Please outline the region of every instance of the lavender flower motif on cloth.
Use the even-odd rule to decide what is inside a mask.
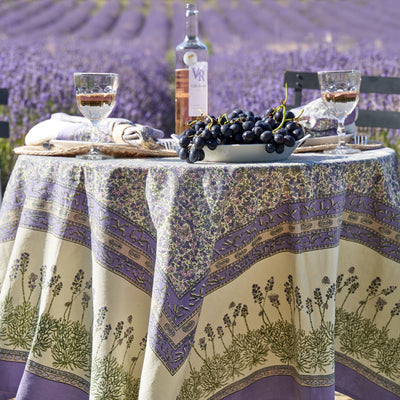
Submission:
[[[337,120],[333,115],[329,113],[321,98],[312,101],[304,106],[292,109],[295,115],[300,117],[299,121],[303,126],[307,134],[309,134],[313,137],[320,137],[336,135],[337,131]],[[345,128],[347,134],[355,134],[355,122],[358,116],[358,107],[345,119]]]

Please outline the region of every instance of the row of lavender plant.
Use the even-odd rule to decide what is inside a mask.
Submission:
[[[11,37],[8,31],[12,29],[16,26],[23,26],[26,21],[28,16],[38,15],[54,4],[54,0],[36,0],[38,1],[31,2],[25,1],[25,4],[19,5],[15,9],[11,8],[10,12],[4,12],[0,17],[0,22],[2,29],[1,36],[7,38]],[[7,6],[10,8],[11,6]]]
[[[275,0],[243,0],[239,1],[221,0],[205,0],[199,3],[203,14],[201,32],[214,46],[216,51],[230,51],[229,47],[233,46],[235,51],[238,43],[246,43],[248,50],[268,47],[273,48],[288,44],[309,45],[324,40],[344,44],[352,44],[364,41],[377,43],[392,52],[397,51],[396,41],[398,20],[400,11],[395,0],[382,0],[378,2],[371,0],[356,1],[338,0],[333,1],[321,0],[289,0],[282,2]],[[94,12],[95,1],[56,0],[18,0],[1,6],[0,21],[2,28],[2,36],[10,37],[39,35],[50,32],[75,33],[80,40],[87,38],[100,39],[107,35],[117,37],[122,28],[129,32],[120,36],[129,39],[135,37],[139,40],[150,37],[164,39],[157,33],[159,26],[148,27],[139,16],[143,5],[147,5],[150,10],[145,19],[155,13],[163,14],[170,26],[176,19],[176,12],[179,12],[179,5],[184,6],[184,1],[174,0],[171,13],[166,7],[171,8],[168,2],[158,0],[138,1],[134,0],[128,1],[126,8],[122,11],[122,0],[107,0],[102,7]],[[125,12],[133,13],[131,23]],[[169,33],[167,37],[172,36],[175,44],[176,36]],[[382,13],[382,9],[390,11]]]
[[[26,1],[27,0],[14,0],[12,3],[8,2],[2,2],[0,5],[0,20],[5,20],[5,18],[15,11],[21,9],[26,6],[28,5]]]
[[[114,25],[118,19],[121,7],[120,0],[108,0],[91,18],[74,32],[77,40],[91,39],[95,39],[100,40],[105,37],[109,32],[113,30]]]
[[[127,52],[125,47],[112,46],[105,50],[101,45],[94,43],[81,43],[71,40],[48,48],[32,44],[27,45],[16,42],[0,43],[0,87],[10,88],[9,105],[0,119],[9,119],[11,127],[12,141],[20,139],[33,125],[57,112],[77,113],[73,88],[73,72],[91,69],[102,72],[115,71],[122,76],[116,109],[113,115],[128,118],[141,123],[151,123],[165,130],[172,126],[171,110],[173,106],[172,94],[168,80],[169,67],[163,59],[156,63],[137,48],[131,52]]]
[[[236,67],[226,68],[226,65],[235,66],[236,55],[213,55],[210,70],[210,88],[210,105],[213,112],[220,113],[232,110],[237,107],[247,108],[259,113],[265,111],[268,107],[277,105],[284,98],[283,77],[284,71],[288,69],[310,71],[329,69],[347,69],[357,67],[366,75],[400,76],[400,57],[384,58],[382,52],[368,45],[361,46],[357,49],[343,50],[338,50],[331,46],[318,45],[302,50],[293,50],[280,53],[269,50],[253,53],[247,57]],[[378,94],[363,95],[360,100],[360,107],[364,108],[400,111],[400,98],[396,95],[390,96]],[[398,131],[389,131],[387,137],[388,143],[399,148],[400,136]],[[305,90],[303,98],[304,104],[319,97],[319,90]],[[289,91],[289,104],[293,102],[293,93]]]
[[[138,0],[134,2],[128,3],[126,7],[114,25],[112,30],[108,33],[107,38],[114,41],[121,42],[127,41],[128,43],[134,39],[138,34],[142,27],[145,18],[143,10],[144,10],[145,4],[143,0]]]
[[[139,33],[139,36],[135,40],[135,45],[143,50],[149,57],[153,57],[154,62],[158,62],[159,58],[164,59],[171,43],[169,42],[170,36],[170,28],[171,22],[168,17],[166,3],[162,0],[152,0],[151,5],[142,28]]]
[[[184,39],[184,0],[175,0],[171,3],[160,0],[131,0],[125,6],[117,0],[108,0],[101,9],[93,1],[57,0],[17,0],[0,4],[0,22],[2,29],[0,36],[0,86],[10,89],[9,106],[0,111],[0,120],[9,119],[11,127],[11,145],[23,139],[25,133],[35,124],[56,112],[77,113],[73,88],[73,72],[81,70],[116,71],[122,76],[115,115],[157,127],[169,134],[174,130],[173,63],[168,64],[165,55]],[[322,69],[360,68],[364,74],[391,76],[400,76],[399,57],[392,46],[396,39],[393,34],[400,12],[395,6],[397,0],[381,0],[377,6],[373,0],[363,0],[372,15],[362,13],[358,1],[340,0],[332,2],[325,0],[288,0],[285,4],[272,0],[242,0],[234,2],[204,0],[200,5],[200,33],[210,46],[211,53],[209,70],[210,84],[210,112],[214,114],[224,113],[238,106],[261,113],[271,105],[275,105],[284,97],[283,72],[287,69],[317,70]],[[348,32],[354,44],[349,50],[345,45],[347,40],[339,33],[351,19],[341,18],[345,9],[363,17],[354,26],[364,30],[380,7],[393,9],[393,13],[376,17],[388,27],[388,31],[382,30],[375,38],[380,40],[381,46],[376,46],[373,32],[363,35],[349,26]],[[399,98],[372,95],[362,99],[362,105],[370,108],[400,110]],[[400,142],[400,135],[389,131],[389,138],[393,145]],[[317,97],[319,92],[305,92],[304,102]],[[338,21],[331,17],[337,8],[344,9],[337,12]],[[389,45],[389,54],[385,50],[385,44]],[[354,43],[368,42],[358,46]]]
[[[169,10],[166,2],[160,0],[132,1],[123,10],[119,0],[110,0],[92,16],[94,2],[81,2],[58,18],[51,14],[70,3],[70,0],[61,0],[55,4],[52,0],[24,1],[8,13],[16,22],[20,16],[37,9],[37,16],[29,24],[40,22],[40,15],[44,15],[55,23],[33,31],[29,41],[8,40],[0,42],[2,48],[0,86],[10,88],[10,106],[7,116],[12,124],[13,138],[21,137],[29,127],[57,111],[76,112],[72,87],[72,74],[74,70],[111,70],[122,73],[121,89],[115,114],[160,127],[170,134],[173,130],[173,107],[171,83],[172,69],[164,60],[168,50],[183,39],[184,15],[184,1],[175,0]],[[282,78],[285,68],[314,70],[325,68],[357,67],[369,74],[398,76],[397,58],[384,56],[382,52],[364,46],[358,51],[337,51],[327,44],[319,48],[312,42],[316,37],[311,31],[309,43],[294,50],[287,44],[293,41],[296,33],[310,20],[309,27],[320,34],[324,27],[314,20],[318,7],[313,7],[313,1],[290,0],[289,5],[283,5],[273,0],[242,0],[231,5],[229,0],[220,0],[218,4],[207,2],[201,10],[201,34],[210,40],[212,53],[210,60],[210,110],[214,113],[224,112],[234,105],[261,111],[283,97]],[[394,109],[399,107],[396,99],[385,102],[371,95],[366,101],[366,106]],[[320,9],[328,11],[323,23],[327,22],[335,4],[324,0]],[[52,26],[57,33],[72,34],[63,39],[48,41]],[[360,8],[359,3],[346,1],[353,14]],[[81,25],[77,27],[72,16],[78,17],[77,10],[81,11]],[[278,25],[283,18],[288,19],[284,25]],[[336,0],[343,9],[344,0]],[[148,6],[147,13],[143,13],[144,5]],[[381,0],[389,4],[392,0]],[[171,20],[180,22],[172,25]],[[43,32],[47,33],[44,41]]]
[[[307,1],[293,0],[283,3],[273,0],[261,0],[257,2],[250,0],[235,2],[224,0],[213,2],[207,0],[202,2],[204,15],[202,19],[202,34],[214,45],[213,51],[235,51],[239,44],[247,43],[247,50],[266,48],[276,48],[292,45],[305,46],[323,40],[353,45],[361,41],[375,42],[391,51],[395,50],[396,31],[399,12],[391,0],[384,0],[378,3],[371,0],[358,1],[336,0],[334,2],[309,0]],[[148,28],[149,24],[143,22],[143,15],[140,5],[149,4],[150,12],[146,15],[146,19],[154,13],[161,13],[167,18],[164,6],[168,3],[154,0],[145,3],[132,0],[122,13],[120,0],[108,0],[100,10],[93,13],[94,1],[76,3],[72,0],[34,0],[30,1],[26,0],[24,5],[21,0],[14,5],[11,1],[0,18],[4,35],[13,36],[31,36],[36,33],[42,36],[51,32],[74,33],[81,40],[85,38],[102,39],[109,37],[130,39],[135,36],[139,40],[153,38],[152,42],[156,42],[156,37],[163,39],[158,33],[159,25]],[[172,20],[162,22],[170,25],[178,19],[176,15],[181,4],[183,10],[184,1],[175,1],[173,7]],[[166,37],[172,36],[171,44],[176,42],[176,30]],[[390,9],[390,13],[379,12],[382,8]],[[127,12],[135,12],[130,21]],[[121,31],[121,26],[125,26],[126,34]]]
[[[58,2],[52,2],[45,8],[40,12],[31,14],[31,17],[25,20],[21,23],[16,24],[8,27],[7,31],[8,37],[23,36],[31,36],[37,33],[41,35],[46,28],[53,25],[53,21],[58,19],[60,15],[63,15],[73,9],[76,5],[74,1],[68,0],[61,0]]]
[[[14,43],[0,46],[2,56],[0,56],[0,87],[10,87],[10,102],[7,114],[12,125],[11,129],[15,138],[21,137],[32,125],[58,111],[76,112],[72,78],[74,71],[87,69],[88,65],[100,71],[112,70],[121,74],[121,87],[114,115],[129,118],[138,122],[153,124],[169,133],[173,132],[173,93],[168,81],[170,67],[164,62],[156,62],[137,47],[131,52],[126,51],[126,47],[113,46],[104,51],[103,47],[94,43],[78,45],[75,41],[65,41],[62,45],[48,49]],[[364,47],[357,51],[340,52],[324,45],[300,51],[296,50],[280,53],[270,50],[249,54],[237,64],[236,54],[213,54],[210,59],[210,111],[215,114],[223,113],[239,106],[260,113],[272,105],[276,105],[284,96],[283,73],[286,69],[341,69],[356,66],[362,70],[364,74],[398,76],[400,72],[398,59],[382,59],[382,54],[378,51]],[[381,109],[400,109],[399,101],[396,97],[387,102],[387,96],[374,95],[364,99],[362,106]],[[319,96],[319,92],[305,93],[304,101],[308,101]]]
[[[94,12],[96,7],[96,3],[89,1],[84,1],[76,5],[67,12],[57,16],[57,23],[49,25],[40,32],[45,37],[62,37],[67,36],[71,34],[86,24],[91,18],[92,13]]]
[[[338,42],[343,46],[350,46],[361,42],[372,43],[379,45],[391,53],[395,52],[398,53],[398,46],[394,46],[396,38],[397,26],[396,22],[400,16],[400,11],[397,0],[367,1],[348,1],[344,0],[324,1],[311,0],[304,2],[294,0],[290,0],[288,8],[292,9],[298,15],[303,15],[306,19],[305,28],[310,32],[320,33],[326,39],[333,42]]]

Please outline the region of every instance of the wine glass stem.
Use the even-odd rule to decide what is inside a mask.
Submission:
[[[338,127],[337,131],[338,139],[338,148],[342,148],[345,146],[345,142],[344,137],[346,132],[345,131],[345,119],[343,116],[342,118],[338,118]]]
[[[98,148],[98,144],[100,141],[101,131],[99,125],[100,120],[92,120],[92,126],[91,139],[92,145],[91,143],[91,148],[90,152],[93,153],[100,153],[99,146]]]

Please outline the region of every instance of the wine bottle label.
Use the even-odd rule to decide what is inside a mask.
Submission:
[[[189,102],[188,106],[189,110],[189,116],[198,116],[202,113],[208,113],[208,62],[197,62],[196,64],[189,66]]]
[[[193,65],[197,63],[198,58],[196,53],[192,51],[187,51],[183,56],[183,61],[185,65],[189,66]]]

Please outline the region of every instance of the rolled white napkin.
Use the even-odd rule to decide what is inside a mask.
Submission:
[[[41,122],[32,127],[28,132],[25,138],[25,145],[40,145],[51,140],[90,141],[91,124],[89,120],[80,116],[73,116],[63,113],[56,113],[51,115],[50,119]],[[100,127],[102,134],[102,142],[113,143],[125,143],[146,148],[158,148],[157,139],[164,137],[164,132],[160,130],[147,126],[135,123],[123,118],[107,118],[102,123]]]
[[[321,98],[318,98],[302,106],[290,110],[296,115],[294,116],[299,117],[299,121],[303,126],[307,133],[311,134],[312,137],[329,136],[337,134],[337,129],[338,123],[336,118],[328,111]],[[354,134],[356,129],[355,122],[358,116],[358,108],[356,108],[350,115],[346,117],[345,124],[345,129],[347,134]]]

